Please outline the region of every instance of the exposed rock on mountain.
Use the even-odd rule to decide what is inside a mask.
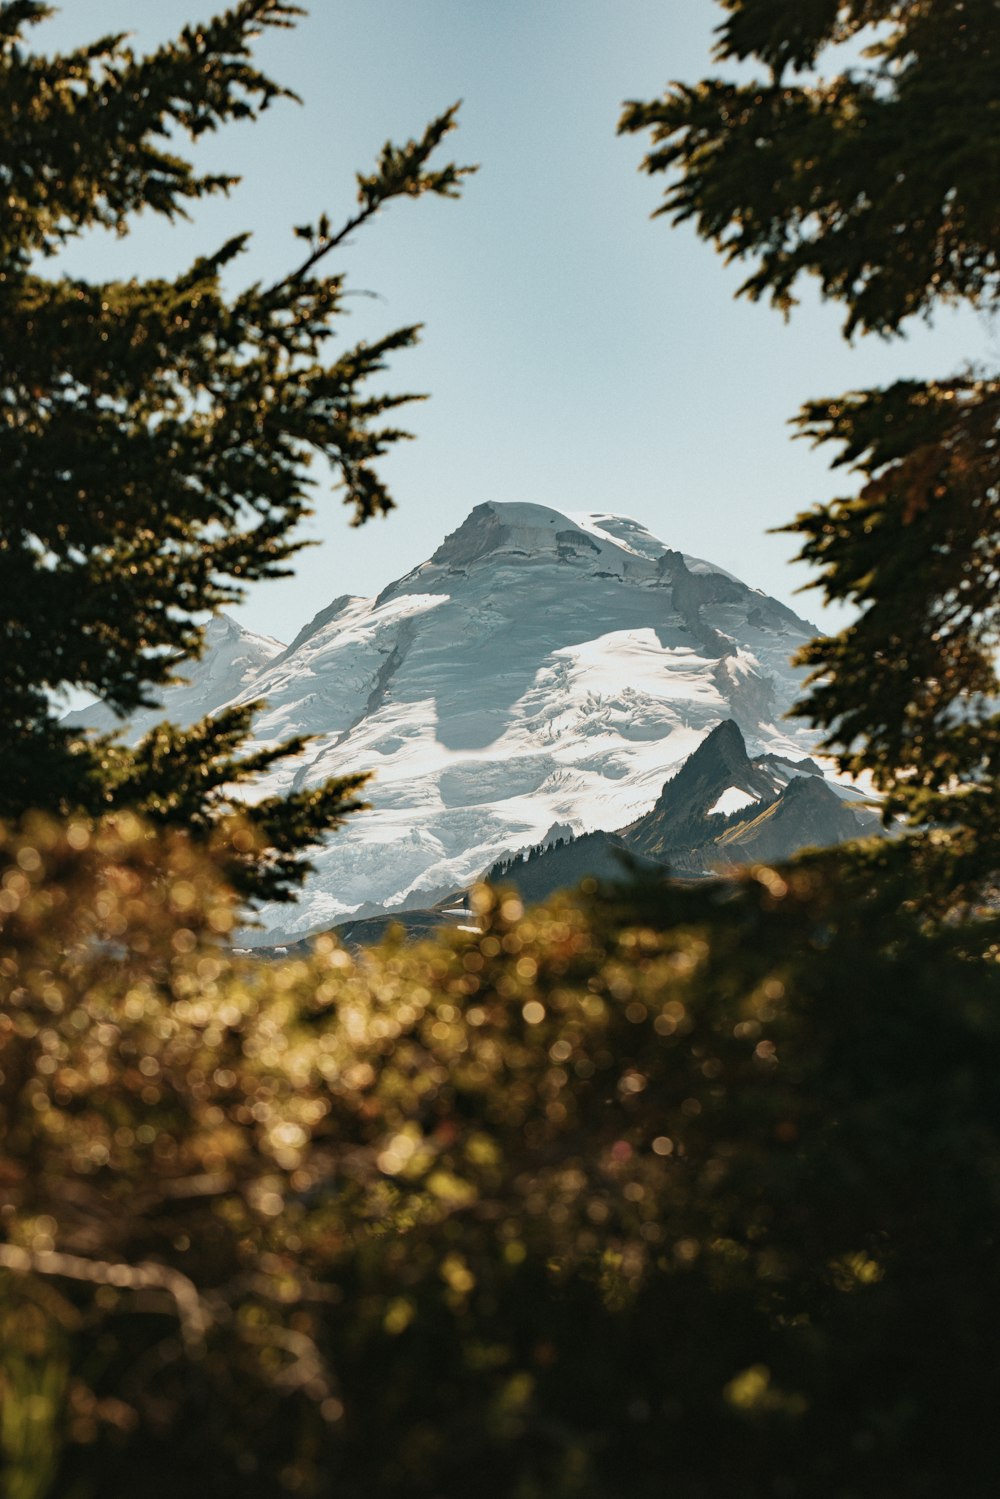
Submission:
[[[607,881],[622,880],[630,870],[667,873],[688,878],[716,874],[743,863],[782,861],[804,848],[830,846],[878,832],[878,815],[853,788],[828,784],[815,761],[767,754],[751,759],[737,724],[726,719],[709,732],[697,749],[665,784],[651,811],[618,833],[596,833],[493,866],[487,877],[497,882],[513,884],[526,899],[538,901],[559,889],[572,888],[588,875]]]
[[[662,856],[666,851],[699,845],[712,837],[713,825],[719,832],[731,816],[749,807],[755,809],[773,800],[788,782],[788,774],[780,775],[767,761],[749,759],[744,738],[734,720],[725,719],[712,730],[674,776],[667,780],[653,808],[641,819],[622,832],[629,847],[652,856]]]
[[[727,719],[712,730],[682,767],[666,784],[650,812],[620,833],[628,849],[658,859],[679,874],[715,872],[740,863],[785,860],[802,848],[830,846],[877,831],[878,815],[854,788],[829,784],[813,759],[764,754],[751,759],[737,723]]]
[[[853,807],[819,776],[808,775],[793,778],[775,800],[756,815],[736,823],[715,839],[710,857],[713,867],[724,867],[726,863],[763,862],[781,861],[804,847],[826,847],[877,832],[879,826],[876,814],[867,807]]]

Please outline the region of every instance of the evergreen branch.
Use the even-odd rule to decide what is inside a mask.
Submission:
[[[398,196],[419,196],[428,192],[442,196],[456,197],[460,180],[478,170],[473,164],[459,167],[452,163],[435,172],[424,171],[425,164],[444,136],[456,127],[459,106],[457,102],[428,125],[419,141],[411,140],[401,149],[387,142],[382,151],[377,171],[370,176],[358,175],[360,210],[348,219],[336,233],[331,234],[325,216],[315,230],[306,225],[298,232],[300,237],[316,239],[315,247],[299,267],[271,289],[271,295],[298,286],[329,253],[344,243],[353,232],[378,213],[385,203]]]

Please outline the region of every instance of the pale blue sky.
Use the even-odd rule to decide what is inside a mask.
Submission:
[[[710,70],[711,33],[723,13],[711,0],[316,0],[295,31],[270,34],[258,50],[261,63],[305,101],[275,105],[256,125],[234,125],[210,140],[198,163],[243,174],[235,194],[203,206],[190,227],[145,222],[124,242],[97,235],[67,254],[66,269],[93,277],[172,273],[237,231],[252,230],[253,246],[240,267],[247,280],[277,276],[302,254],[289,229],[326,211],[337,224],[352,209],[355,169],[368,169],[385,137],[404,140],[455,99],[465,100],[450,154],[481,165],[459,202],[399,203],[363,231],[341,260],[357,288],[378,292],[378,300],[356,298],[343,338],[371,337],[415,320],[426,324],[421,348],[398,356],[386,387],[427,391],[432,399],[401,414],[416,437],[383,465],[399,507],[388,519],[351,531],[337,502],[322,492],[307,532],[323,544],[299,557],[296,579],[257,586],[236,617],[284,640],[338,593],[372,593],[427,556],[478,502],[511,500],[631,514],[674,547],[708,558],[816,619],[819,595],[791,596],[806,574],[788,566],[793,541],[763,533],[843,484],[785,425],[802,400],[910,374],[946,374],[965,361],[997,356],[998,332],[971,313],[943,315],[932,329],[916,324],[905,342],[862,341],[852,350],[839,337],[840,314],[811,295],[789,325],[770,308],[732,299],[742,274],[723,264],[690,230],[651,220],[662,184],[637,172],[645,142],[615,137],[622,100],[654,96],[674,77],[693,82]],[[59,17],[34,31],[38,49],[68,46],[112,30],[130,30],[145,47],[221,7],[204,0],[66,0]]]

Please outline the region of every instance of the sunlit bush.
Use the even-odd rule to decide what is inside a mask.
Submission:
[[[122,817],[104,824],[32,822],[3,836],[0,887],[0,1290],[3,1456],[12,1497],[173,1495],[211,1479],[212,1495],[504,1496],[935,1494],[975,1431],[976,1457],[964,1494],[982,1493],[997,1456],[990,1415],[997,1312],[999,994],[993,929],[986,918],[931,926],[904,901],[907,853],[882,846],[858,864],[817,856],[781,872],[760,867],[737,885],[649,886],[559,900],[526,914],[512,894],[478,891],[478,930],[352,957],[325,938],[307,960],[241,961],[226,948],[236,909],[207,852]]]

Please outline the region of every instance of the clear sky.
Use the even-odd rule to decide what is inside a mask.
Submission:
[[[906,375],[947,374],[966,361],[998,356],[998,330],[971,313],[941,316],[932,328],[917,323],[905,341],[843,343],[838,309],[821,306],[810,289],[789,325],[771,308],[732,298],[741,277],[687,228],[652,219],[663,184],[638,172],[645,141],[615,136],[622,101],[656,96],[672,78],[692,82],[711,71],[712,31],[723,15],[713,0],[315,0],[295,30],[263,38],[257,60],[305,101],[279,103],[254,124],[234,124],[201,148],[198,164],[243,175],[232,196],[203,204],[191,226],[144,220],[125,241],[95,235],[66,254],[65,269],[92,278],[173,273],[235,232],[253,231],[252,249],[239,266],[247,281],[278,276],[302,258],[290,227],[328,212],[336,225],[353,207],[355,169],[369,169],[384,139],[405,140],[456,98],[465,101],[449,155],[481,165],[458,202],[399,202],[361,232],[339,262],[360,291],[341,335],[351,341],[418,320],[426,325],[421,348],[398,355],[385,387],[428,392],[431,400],[400,413],[417,438],[383,464],[399,508],[386,519],[351,531],[335,498],[322,491],[306,533],[323,543],[300,556],[295,579],[257,586],[235,615],[250,627],[288,640],[311,615],[340,593],[372,593],[424,558],[481,501],[532,501],[564,510],[610,510],[635,516],[671,546],[709,559],[817,619],[819,594],[791,597],[807,574],[788,565],[794,541],[764,532],[845,485],[786,425],[803,400]],[[48,51],[125,29],[145,48],[220,8],[208,0],[66,0],[59,17],[34,30],[34,46]]]

